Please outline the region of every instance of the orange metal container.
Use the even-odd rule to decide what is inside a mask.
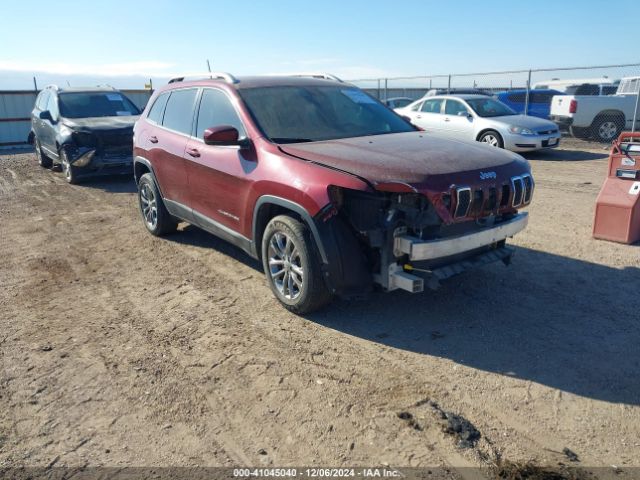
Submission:
[[[617,140],[613,143],[610,155],[608,176],[597,198],[593,230],[593,234],[595,238],[630,244],[640,240],[640,132],[623,132]]]

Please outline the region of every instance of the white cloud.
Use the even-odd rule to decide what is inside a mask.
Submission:
[[[40,63],[8,61],[4,61],[0,60],[0,71],[5,71],[29,73],[41,73],[65,75],[93,75],[109,77],[130,76],[171,76],[168,70],[175,66],[174,64],[156,61],[143,61],[103,64],[81,64],[59,63]]]

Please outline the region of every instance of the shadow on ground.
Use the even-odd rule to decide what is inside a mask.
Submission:
[[[102,190],[111,193],[133,193],[137,192],[137,187],[133,178],[133,174],[128,175],[115,175],[83,178],[79,184],[82,187]]]
[[[522,155],[529,160],[569,161],[586,161],[607,159],[609,152],[605,150],[601,153],[591,151],[575,150],[557,149],[555,150],[543,150],[523,153]]]
[[[337,301],[322,311],[309,315],[308,319],[329,328],[391,347],[421,354],[446,358],[469,367],[527,380],[585,397],[616,403],[640,405],[640,383],[637,379],[640,361],[640,264],[618,269],[516,246],[516,254],[510,267],[494,264],[449,280],[438,290],[414,295],[403,292],[373,293],[364,301]],[[167,237],[171,241],[216,250],[262,273],[261,264],[228,243],[196,227],[188,225],[177,233]]]
[[[585,397],[616,403],[640,405],[640,383],[637,378],[640,366],[640,269],[636,266],[621,270],[519,247],[512,266],[493,265],[450,280],[439,291],[413,295],[403,292],[374,294],[367,302],[338,302],[324,311],[311,315],[310,319],[329,328],[395,348],[448,359],[468,367],[527,380]]]

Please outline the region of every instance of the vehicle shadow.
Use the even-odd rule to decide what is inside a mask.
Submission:
[[[516,246],[516,252],[512,265],[494,264],[445,281],[439,290],[413,295],[405,292],[375,293],[360,301],[337,300],[323,310],[306,316],[311,321],[330,329],[405,351],[447,359],[468,367],[534,382],[574,394],[607,402],[640,405],[640,384],[637,380],[640,362],[640,263],[620,269]],[[246,265],[262,274],[262,265],[234,246],[192,225],[186,225],[166,239],[182,244],[213,249]]]
[[[313,321],[328,328],[401,350],[447,359],[468,367],[534,382],[577,395],[609,402],[640,405],[640,384],[637,377],[640,365],[640,265],[618,269],[525,248],[518,248],[513,263],[509,268],[496,264],[450,279],[437,291],[414,295],[399,291],[373,295],[364,302],[337,302],[325,310],[308,316]]]
[[[87,178],[82,179],[78,186],[88,188],[97,189],[112,193],[134,193],[138,191],[132,174],[130,175],[115,175]]]
[[[251,257],[239,248],[224,240],[203,230],[196,226],[183,223],[177,232],[167,235],[166,239],[181,244],[211,249],[215,250],[262,273],[263,272],[261,263]]]

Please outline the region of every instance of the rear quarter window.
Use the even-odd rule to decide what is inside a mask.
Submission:
[[[169,96],[169,92],[166,92],[159,95],[154,102],[147,116],[147,119],[153,122],[161,125],[165,109]]]
[[[197,89],[185,89],[181,90],[176,90],[172,91],[167,102],[164,114],[162,125],[167,128],[185,134],[190,135],[192,131],[194,112],[194,108],[197,91]]]

